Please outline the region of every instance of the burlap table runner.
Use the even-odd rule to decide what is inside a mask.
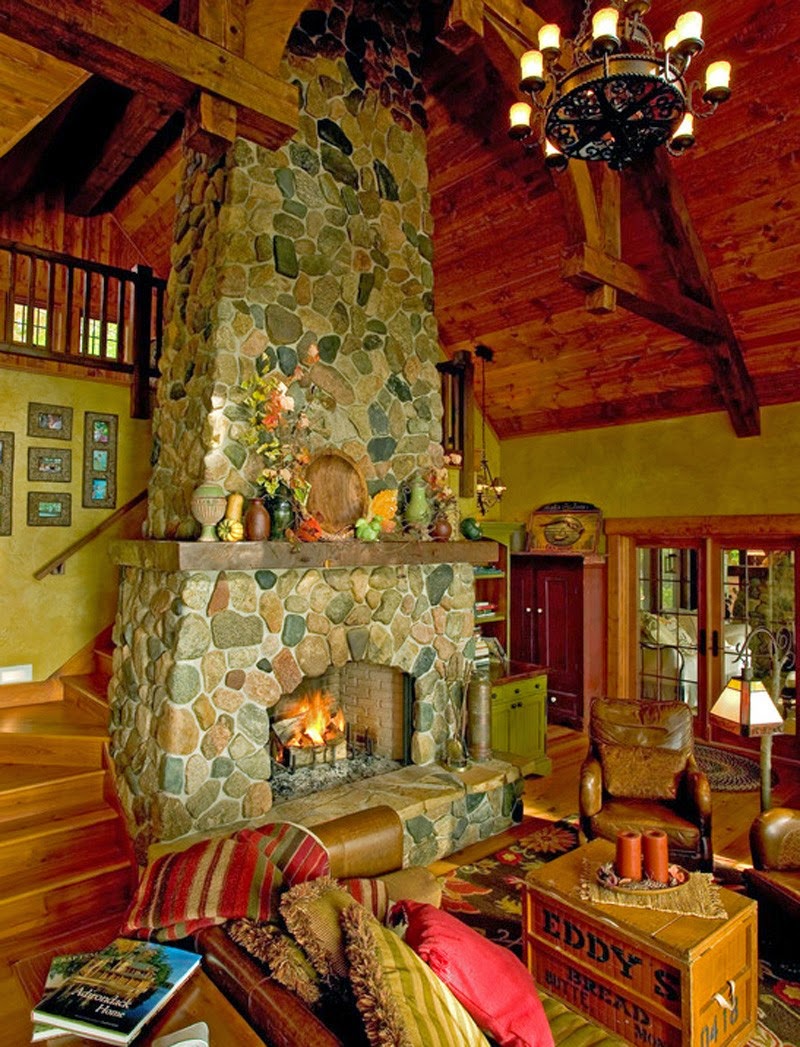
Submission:
[[[661,911],[714,919],[726,919],[728,914],[720,899],[719,886],[712,882],[712,873],[690,872],[688,882],[674,889],[659,891],[619,891],[602,886],[596,879],[597,868],[590,868],[589,863],[584,861],[579,889],[581,900],[598,903],[647,908]]]

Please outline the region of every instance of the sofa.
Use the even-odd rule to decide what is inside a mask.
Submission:
[[[235,923],[204,928],[195,935],[194,946],[202,954],[205,971],[271,1047],[352,1047],[361,1041],[344,1026],[334,1027],[319,1008],[310,1006],[302,997],[272,976],[269,967],[253,954],[254,950],[235,939]],[[376,807],[313,827],[313,832],[323,844],[330,858],[329,875],[339,881],[373,882],[386,888],[390,901],[411,896],[413,904],[424,906],[437,905],[441,893],[437,879],[425,868],[403,868],[403,825],[397,813],[389,807]],[[553,1043],[570,1047],[611,1047],[623,1042],[558,1000],[539,990],[538,994]],[[513,954],[492,943],[485,943],[508,957],[502,961],[515,964],[514,977],[524,970]],[[506,1038],[504,1042],[522,1047],[529,1043],[551,1041]],[[498,969],[494,964],[486,976],[494,981],[493,996],[497,991]],[[473,1041],[454,1038],[448,1047]],[[436,1041],[425,1034],[424,1047]],[[489,1036],[488,1043],[501,1042]],[[390,1036],[385,1043],[395,1042]]]

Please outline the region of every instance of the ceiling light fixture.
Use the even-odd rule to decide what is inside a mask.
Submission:
[[[707,67],[701,103],[697,96],[701,89],[699,82],[686,80],[692,58],[704,48],[702,15],[697,11],[682,13],[662,43],[656,42],[642,20],[650,8],[650,0],[616,0],[596,11],[589,24],[592,0],[586,0],[582,21],[575,40],[563,39],[557,24],[543,24],[538,35],[538,49],[525,52],[521,58],[521,90],[529,94],[532,104],[520,102],[510,106],[510,136],[521,140],[534,133],[544,152],[546,166],[563,171],[569,159],[605,161],[611,169],[619,170],[664,143],[671,155],[679,155],[694,144],[694,120],[710,116],[730,95],[730,62],[717,60]]]
[[[494,359],[494,351],[486,345],[480,344],[475,347],[475,354],[481,361],[482,368],[481,373],[482,378],[481,387],[481,459],[480,466],[476,479],[476,496],[478,509],[481,515],[485,515],[490,508],[501,501],[506,489],[499,476],[493,477],[487,458],[486,448],[486,364]]]

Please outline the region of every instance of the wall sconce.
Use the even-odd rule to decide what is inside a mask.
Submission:
[[[485,370],[487,362],[491,362],[494,356],[493,350],[486,345],[480,344],[475,347],[475,354],[481,361],[481,459],[476,481],[477,506],[482,517],[493,506],[501,501],[506,488],[500,477],[494,477],[491,471],[486,454],[486,433],[485,428],[486,406],[486,379]]]

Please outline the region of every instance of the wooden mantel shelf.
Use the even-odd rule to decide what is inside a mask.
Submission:
[[[269,541],[228,543],[224,542],[188,542],[165,540],[120,540],[110,543],[110,556],[116,564],[160,571],[220,571],[306,568],[371,567],[390,565],[425,565],[447,563],[462,563],[482,565],[494,562],[499,556],[498,542],[482,539],[447,542],[394,541],[367,543],[354,540],[308,543],[273,542]]]

